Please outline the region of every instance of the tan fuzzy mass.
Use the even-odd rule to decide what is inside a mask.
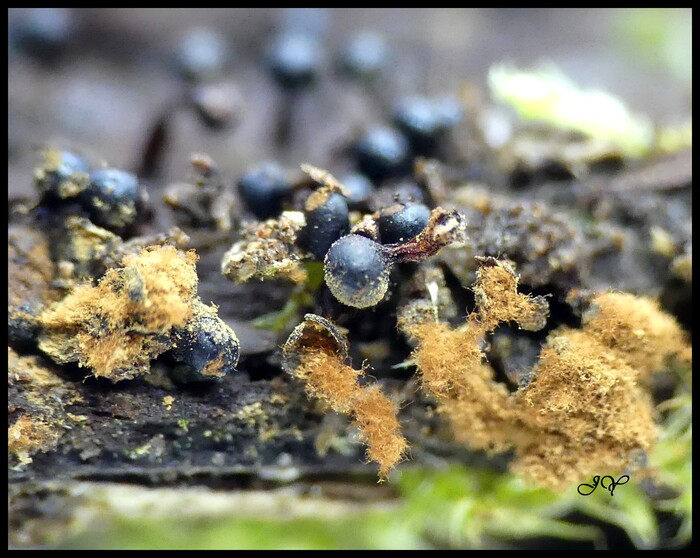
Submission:
[[[512,440],[516,435],[522,438],[526,434],[518,426],[514,403],[504,385],[494,381],[494,371],[486,362],[479,345],[484,332],[473,322],[467,328],[452,330],[446,323],[428,322],[410,329],[411,333],[419,342],[413,356],[422,379],[422,384],[439,402],[438,412],[447,419],[452,426],[456,440],[477,449],[503,451],[513,446]]]
[[[171,328],[184,326],[192,314],[196,295],[197,277],[195,269],[196,255],[192,252],[184,253],[171,246],[153,246],[123,258],[122,267],[109,269],[96,286],[85,285],[77,287],[70,295],[43,313],[40,318],[44,332],[40,339],[40,348],[59,363],[74,361],[92,369],[93,374],[117,381],[145,373],[148,369],[148,362],[169,348],[167,335]]]
[[[448,324],[439,322],[426,322],[409,328],[409,333],[418,340],[419,346],[413,354],[424,385],[434,396],[438,397],[446,396],[451,389],[467,385],[470,379],[469,371],[479,366],[485,357],[479,346],[479,342],[484,333],[479,327],[469,325],[467,329],[457,330],[452,330]]]
[[[350,416],[357,427],[363,442],[367,444],[367,458],[379,464],[380,479],[386,478],[391,470],[404,458],[408,445],[402,434],[397,416],[398,408],[381,390],[378,384],[361,385],[358,380],[364,374],[364,370],[355,370],[346,363],[348,346],[345,337],[335,325],[327,319],[308,313],[303,322],[294,329],[283,348],[283,368],[303,383],[308,394],[326,403],[336,412]]]
[[[533,424],[546,429],[560,432],[573,440],[588,438],[600,440],[607,439],[614,440],[618,446],[649,448],[655,436],[654,413],[649,395],[637,382],[637,371],[624,360],[611,352],[584,331],[576,330],[566,330],[559,335],[550,337],[534,373],[534,378],[528,387],[517,394],[517,398],[525,403],[523,407],[524,412],[529,408],[536,411],[530,418]]]
[[[477,449],[498,452],[514,449],[512,469],[534,483],[560,489],[596,474],[616,474],[625,470],[640,451],[649,452],[657,434],[656,415],[650,394],[640,382],[650,371],[667,368],[669,356],[690,363],[690,349],[678,324],[652,300],[623,293],[606,293],[593,296],[593,308],[585,315],[583,329],[560,328],[549,335],[527,386],[512,394],[496,380],[481,348],[485,338],[500,322],[517,321],[523,328],[538,329],[545,325],[547,304],[541,297],[532,298],[517,292],[517,276],[507,263],[483,257],[474,287],[477,309],[462,327],[455,329],[427,317],[423,323],[402,323],[403,330],[418,341],[414,357],[424,388],[438,400],[437,412],[448,420],[456,440]]]
[[[402,435],[399,421],[397,417],[398,408],[375,384],[363,389],[358,393],[353,405],[353,420],[359,429],[363,440],[368,444],[367,455],[368,459],[380,464],[379,475],[381,479],[386,478],[393,468],[404,459],[409,444]]]
[[[591,309],[583,316],[586,331],[613,352],[623,358],[646,379],[651,373],[665,369],[669,358],[675,357],[690,364],[690,354],[687,336],[673,317],[662,310],[656,300],[646,297],[638,297],[628,293],[608,292],[593,296]]]
[[[296,377],[304,382],[309,395],[325,401],[334,411],[352,416],[354,424],[359,428],[361,439],[368,445],[367,454],[369,459],[380,465],[380,478],[385,478],[388,474],[403,458],[408,445],[401,433],[400,426],[396,415],[398,410],[393,402],[375,385],[363,387],[357,381],[362,372],[343,364],[338,355],[319,350],[307,352],[301,356],[300,364],[295,373]]]
[[[197,256],[193,251],[184,253],[171,246],[162,246],[143,250],[137,255],[128,255],[123,259],[125,284],[130,301],[134,302],[138,313],[138,320],[142,322],[146,331],[163,333],[174,326],[183,326],[192,314],[192,301],[195,296],[198,280],[195,267]]]
[[[473,289],[479,314],[484,328],[491,331],[501,322],[516,321],[523,329],[534,331],[542,329],[545,325],[549,313],[548,304],[543,297],[531,297],[517,292],[518,278],[511,266],[506,262],[496,260],[492,258],[482,258],[482,265],[476,273],[476,282]]]

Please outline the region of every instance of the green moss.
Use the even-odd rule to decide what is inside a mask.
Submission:
[[[683,385],[675,398],[665,403],[665,407],[671,409],[666,419],[662,433],[650,457],[651,465],[659,469],[659,479],[661,483],[675,490],[677,495],[660,500],[657,505],[658,509],[672,513],[680,519],[681,526],[672,543],[679,546],[684,545],[692,541],[692,396],[689,385]]]
[[[265,314],[252,320],[252,325],[257,329],[269,330],[277,333],[290,330],[291,325],[299,321],[299,318],[303,310],[313,306],[313,300],[311,295],[323,284],[324,279],[322,262],[304,262],[304,268],[306,272],[306,279],[304,283],[296,288],[281,310]]]
[[[288,521],[273,521],[257,519],[216,520],[196,521],[186,523],[151,520],[140,521],[137,525],[133,520],[124,519],[117,522],[108,541],[98,537],[88,537],[65,548],[114,548],[113,543],[117,540],[119,549],[180,549],[203,550],[226,549],[293,549],[316,550],[337,548],[356,549],[376,548],[381,550],[394,548],[413,549],[423,548],[424,544],[416,534],[411,532],[408,523],[402,527],[394,523],[389,530],[385,528],[386,517],[382,514],[370,514],[347,519],[325,521],[320,529],[318,519],[299,519]]]

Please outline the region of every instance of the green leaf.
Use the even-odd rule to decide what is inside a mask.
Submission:
[[[253,328],[268,330],[278,333],[289,329],[292,322],[298,320],[303,308],[313,305],[311,293],[315,292],[320,287],[324,280],[323,264],[320,262],[303,262],[307,273],[307,278],[303,285],[298,286],[287,301],[281,310],[264,314],[251,321]]]
[[[281,310],[264,314],[251,321],[252,326],[257,329],[269,330],[278,333],[287,329],[290,323],[299,315],[300,311],[299,303],[296,297],[292,296],[287,301]]]

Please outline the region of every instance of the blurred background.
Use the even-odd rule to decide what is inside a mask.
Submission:
[[[553,62],[583,87],[600,87],[622,98],[632,111],[646,114],[659,124],[673,124],[687,119],[691,109],[691,9],[312,9],[95,9],[38,11],[10,9],[8,23],[8,109],[9,195],[30,195],[31,169],[37,164],[37,148],[46,145],[72,146],[116,166],[134,169],[156,121],[182,91],[182,57],[187,48],[213,57],[218,74],[235,90],[236,124],[212,134],[191,112],[179,111],[169,122],[170,144],[164,163],[164,180],[183,179],[190,152],[206,152],[231,175],[268,156],[278,156],[270,139],[284,94],[276,87],[264,65],[274,38],[286,30],[314,36],[320,46],[320,78],[296,103],[294,114],[295,138],[283,158],[294,166],[303,160],[332,169],[333,148],[358,130],[388,119],[391,102],[407,95],[455,93],[467,83],[485,90],[487,71],[494,63],[506,61],[527,69],[541,62]],[[362,32],[375,32],[384,41],[380,75],[369,85],[346,79],[338,69],[349,44]],[[213,55],[191,38],[195,29],[212,32],[221,43]]]

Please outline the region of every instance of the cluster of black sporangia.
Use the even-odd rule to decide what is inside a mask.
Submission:
[[[405,199],[382,208],[376,216],[379,236],[376,240],[353,234],[347,235],[349,228],[349,208],[364,209],[376,185],[400,176],[408,171],[412,141],[424,146],[428,144],[427,137],[437,146],[444,129],[435,125],[430,132],[417,117],[411,142],[398,130],[390,128],[379,128],[372,130],[359,141],[356,148],[356,165],[358,170],[343,177],[341,181],[348,197],[335,193],[329,195],[323,204],[306,213],[307,226],[301,237],[304,249],[311,253],[314,259],[324,261],[326,282],[333,295],[343,304],[360,308],[376,305],[385,295],[393,262],[382,245],[403,243],[416,236],[428,223],[430,208],[417,200]],[[275,173],[275,180],[270,179],[269,167],[265,166],[245,174],[239,182],[239,191],[248,208],[259,218],[269,217],[278,212],[291,197],[292,184],[283,182],[281,173]],[[408,130],[411,124],[409,109],[402,117]]]
[[[137,177],[133,174],[121,169],[110,167],[93,168],[84,157],[74,152],[49,149],[45,151],[45,162],[35,173],[35,184],[40,194],[40,200],[37,209],[40,215],[49,215],[58,220],[80,213],[93,223],[117,234],[128,236],[128,229],[140,219],[144,192]],[[221,360],[219,371],[233,371],[238,361],[239,349],[238,341],[215,313],[204,312],[194,316],[187,326],[176,331],[177,344],[167,355],[177,363],[173,379],[182,382],[210,381],[211,377],[205,374],[207,366],[212,360]]]
[[[144,194],[135,175],[121,169],[109,167],[93,169],[85,158],[73,152],[67,151],[47,150],[45,165],[40,168],[35,177],[36,186],[41,196],[41,205],[57,208],[66,203],[77,203],[89,219],[96,224],[117,233],[121,233],[136,221]]]
[[[341,176],[343,193],[330,193],[321,204],[305,210],[306,226],[299,237],[300,247],[318,261],[324,261],[327,286],[340,302],[355,307],[374,306],[386,293],[392,262],[382,245],[403,243],[416,236],[426,226],[431,210],[419,200],[402,198],[381,208],[375,215],[379,237],[375,239],[359,235],[347,235],[350,229],[349,214],[351,210],[366,211],[377,187],[410,175],[414,158],[420,156],[436,156],[444,145],[449,132],[462,118],[461,105],[452,98],[409,97],[400,99],[392,111],[390,123],[370,128],[358,138],[350,152],[354,169]],[[323,53],[320,42],[312,35],[284,33],[276,38],[268,52],[267,67],[273,80],[291,103],[299,93],[312,87],[320,78],[323,62]],[[274,218],[284,209],[298,208],[298,197],[294,196],[295,187],[281,166],[267,161],[249,170],[238,179],[238,192],[246,208],[258,219]],[[388,63],[388,50],[382,37],[371,33],[359,33],[341,51],[336,64],[338,72],[343,78],[366,84],[376,80]]]

